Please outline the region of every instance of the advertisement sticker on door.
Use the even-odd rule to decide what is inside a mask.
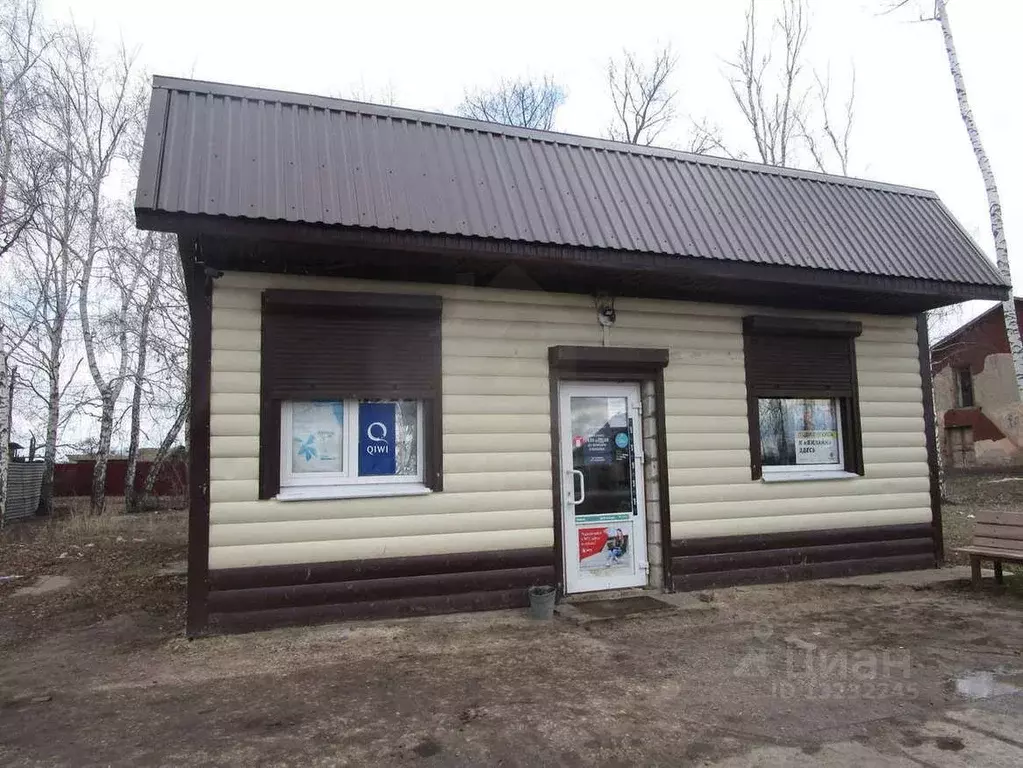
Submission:
[[[578,528],[579,550],[579,569],[587,571],[602,571],[613,570],[632,571],[632,555],[629,545],[631,524],[625,523],[619,526],[584,528]]]

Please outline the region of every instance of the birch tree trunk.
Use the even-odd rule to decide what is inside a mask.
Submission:
[[[48,515],[52,513],[52,507],[55,465],[55,457],[58,433],[60,401],[61,395],[59,377],[51,374],[48,378],[48,397],[46,425],[44,445],[44,468],[40,491],[40,513]]]
[[[961,116],[972,146],[985,187],[989,208],[990,223],[995,247],[997,268],[1004,280],[1012,287],[1012,280],[1000,198],[993,170],[981,140],[976,122],[968,100],[966,86],[957,55],[945,0],[935,0],[935,15],[941,26],[950,70],[954,83]],[[1013,362],[1018,393],[1023,400],[1023,348],[1015,306],[1014,293],[1011,289],[1009,299],[1002,304],[1008,342]]]
[[[5,525],[7,516],[7,498],[10,450],[11,399],[10,394],[11,372],[6,327],[0,322],[0,529]]]
[[[152,495],[159,475],[170,454],[177,437],[186,421],[189,413],[187,392],[181,403],[174,421],[162,441],[151,465],[142,490],[138,499],[138,505],[143,509]]]
[[[137,512],[139,498],[135,488],[135,480],[137,472],[139,443],[141,426],[142,392],[146,374],[150,327],[156,298],[162,281],[165,259],[163,250],[146,248],[141,255],[143,259],[155,253],[157,260],[156,271],[150,278],[146,298],[139,317],[138,344],[133,380],[133,389],[131,407],[129,444],[125,480],[125,510],[130,513]],[[152,241],[151,235],[147,240]]]

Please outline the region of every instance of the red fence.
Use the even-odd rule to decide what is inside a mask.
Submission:
[[[90,496],[95,460],[56,464],[54,479],[54,495],[58,497],[81,496]],[[184,495],[186,488],[187,476],[185,462],[178,460],[169,460],[164,463],[156,480],[153,492],[155,496],[167,496]],[[124,496],[127,461],[122,459],[112,459],[107,463],[106,492],[109,496]],[[139,461],[137,465],[136,476],[134,485],[137,490],[142,490],[151,467],[151,462]]]

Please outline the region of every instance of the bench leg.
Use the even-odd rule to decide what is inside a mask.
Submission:
[[[1000,585],[1004,583],[1002,567],[1002,563],[999,561],[994,561],[993,565],[994,569],[994,574],[996,583]]]
[[[971,556],[970,560],[971,564],[971,583],[974,590],[981,589],[981,562],[979,556]]]

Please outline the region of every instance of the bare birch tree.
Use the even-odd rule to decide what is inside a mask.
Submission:
[[[566,99],[566,91],[548,75],[541,80],[524,79],[502,80],[495,88],[466,91],[463,101],[457,108],[458,114],[470,118],[520,127],[550,130],[554,127],[556,112]]]
[[[190,356],[189,310],[185,290],[184,275],[181,262],[178,258],[174,238],[163,234],[162,247],[167,263],[164,270],[164,278],[153,312],[150,346],[155,363],[149,379],[159,383],[153,394],[152,421],[168,425],[155,454],[137,503],[140,508],[145,508],[166,463],[172,456],[189,414]]]
[[[35,108],[35,83],[41,56],[47,45],[37,19],[37,7],[34,0],[9,0],[0,4],[0,257],[9,252],[22,238],[38,209],[40,188],[44,182],[45,166],[40,155],[29,141]],[[6,518],[7,487],[12,409],[11,394],[11,354],[14,347],[5,323],[0,320],[0,527]]]
[[[39,194],[45,169],[42,159],[30,141],[33,117],[37,106],[36,85],[40,59],[47,46],[46,34],[41,31],[35,1],[8,0],[0,3],[0,256],[4,255],[18,241],[39,207]]]
[[[853,68],[851,79],[849,93],[837,115],[833,107],[832,84],[830,72],[823,78],[814,71],[815,88],[813,92],[816,102],[816,111],[819,116],[819,126],[812,125],[805,114],[796,115],[800,136],[818,171],[827,172],[831,164],[829,158],[833,156],[837,165],[837,170],[843,175],[849,175],[850,139],[854,122],[856,86],[856,74]]]
[[[678,62],[678,57],[668,45],[654,53],[650,60],[642,61],[632,51],[624,50],[619,58],[609,59],[607,67],[607,80],[615,115],[606,133],[609,139],[635,144],[652,145],[676,116],[677,91],[673,88],[670,81]]]
[[[69,359],[67,343],[73,316],[75,286],[77,282],[77,263],[70,254],[72,213],[66,208],[44,204],[40,209],[36,223],[27,230],[26,253],[16,261],[15,279],[21,296],[11,307],[14,327],[25,329],[25,339],[14,356],[24,373],[24,384],[34,401],[42,406],[44,433],[43,452],[44,470],[40,495],[40,509],[46,514],[52,510],[53,482],[59,432],[82,403],[77,396],[72,404],[68,402],[82,358]],[[58,198],[69,194],[65,188],[55,194]]]
[[[968,99],[965,81],[959,62],[947,8],[947,0],[934,0],[934,18],[940,23],[951,76],[953,80],[961,117],[971,144],[984,184],[988,202],[990,223],[995,248],[997,269],[1006,282],[1012,287],[1012,279],[1000,197],[993,169],[981,139],[978,126]],[[1010,288],[1010,295],[1002,306],[1009,347],[1011,351],[1018,392],[1023,400],[1023,350],[1013,292]]]
[[[799,136],[799,116],[805,112],[807,95],[802,83],[804,73],[803,52],[808,33],[806,10],[802,0],[785,0],[781,17],[774,21],[770,38],[765,47],[760,37],[756,0],[751,0],[745,16],[745,36],[739,47],[736,59],[728,64],[734,71],[730,81],[732,95],[750,129],[760,161],[773,165],[787,165]],[[779,32],[781,39],[782,63],[774,67],[774,34]]]
[[[105,503],[106,471],[114,423],[114,411],[123,388],[129,362],[129,336],[126,321],[136,278],[102,282],[120,265],[110,257],[105,228],[111,213],[104,189],[134,132],[140,131],[144,112],[144,96],[131,58],[124,50],[115,62],[102,59],[92,38],[73,26],[58,37],[49,56],[48,77],[49,98],[64,108],[56,110],[57,120],[53,128],[57,137],[50,146],[63,154],[61,161],[68,164],[81,185],[83,209],[74,246],[75,255],[82,268],[78,293],[78,311],[86,362],[99,400],[99,433],[90,507],[93,514],[102,513]]]
[[[65,408],[67,396],[83,359],[79,356],[68,369],[66,342],[73,329],[76,288],[80,278],[81,264],[77,251],[82,223],[86,214],[84,177],[75,163],[75,146],[78,134],[75,129],[74,102],[50,83],[42,91],[35,140],[47,147],[52,163],[50,182],[44,191],[36,221],[27,231],[30,249],[19,265],[19,283],[23,291],[38,302],[38,316],[18,359],[28,372],[27,385],[45,412],[44,443],[44,467],[39,506],[46,513],[52,509],[53,480],[59,431],[82,403],[79,397],[69,408]],[[22,311],[21,323],[29,322],[27,315]]]
[[[143,411],[143,396],[146,389],[151,331],[158,295],[162,287],[167,258],[167,249],[158,247],[162,236],[149,232],[141,238],[143,242],[136,244],[138,238],[128,238],[130,247],[121,254],[124,261],[137,260],[139,271],[144,273],[144,299],[133,314],[131,326],[137,330],[134,363],[131,380],[132,392],[130,412],[129,442],[125,480],[125,510],[130,513],[139,511],[139,498],[135,488]]]
[[[848,174],[855,99],[855,71],[851,77],[848,97],[837,107],[830,70],[823,76],[807,64],[805,48],[810,32],[810,19],[805,0],[784,0],[780,15],[772,19],[765,39],[765,22],[760,17],[756,0],[750,0],[745,16],[745,32],[734,60],[728,63],[731,94],[741,113],[758,160],[766,164],[792,167],[806,165],[823,172],[835,171]],[[719,136],[697,125],[697,131],[709,146],[731,157],[743,157],[746,153],[732,150]]]

